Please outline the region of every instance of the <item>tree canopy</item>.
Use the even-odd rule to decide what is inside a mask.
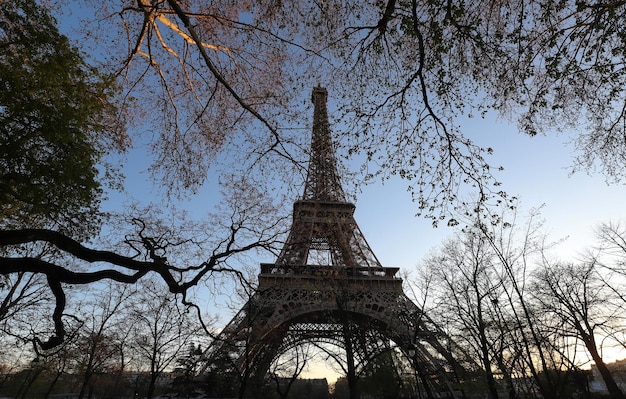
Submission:
[[[299,96],[318,82],[326,86],[339,107],[337,118],[347,126],[338,140],[348,154],[361,156],[366,164],[366,177],[398,175],[406,179],[422,214],[437,221],[455,212],[459,189],[473,190],[481,201],[507,198],[489,160],[492,148],[478,146],[459,126],[459,118],[493,111],[517,121],[521,131],[531,135],[552,134],[564,129],[577,130],[574,142],[578,151],[572,168],[600,168],[608,180],[622,180],[624,167],[625,87],[625,28],[620,20],[625,2],[538,1],[534,0],[483,2],[396,0],[349,1],[243,2],[218,1],[185,3],[174,0],[142,1],[115,6],[98,2],[92,23],[107,27],[106,33],[84,37],[85,41],[102,47],[108,55],[107,64],[124,76],[127,95],[139,99],[143,110],[160,110],[152,120],[158,133],[154,136],[155,170],[171,188],[193,189],[203,182],[219,151],[227,151],[244,170],[263,156],[268,163],[282,159],[302,160],[293,143],[306,147],[300,133],[288,128],[299,126]]]
[[[114,4],[86,0],[80,7],[59,2],[53,11],[62,19],[74,11],[82,25],[71,32],[79,48],[89,51],[101,70],[116,75],[123,91],[118,107],[143,127],[132,132],[133,138],[149,145],[154,154],[153,172],[170,193],[193,192],[205,182],[213,166],[251,177],[271,173],[263,165],[287,161],[291,170],[302,162],[307,137],[295,128],[303,124],[300,100],[316,82],[326,86],[339,107],[337,126],[345,126],[338,141],[347,155],[359,156],[366,163],[364,177],[397,175],[405,179],[422,214],[437,221],[457,211],[459,189],[474,191],[480,201],[508,199],[489,157],[493,149],[479,146],[459,127],[459,117],[479,117],[492,110],[517,121],[521,130],[529,135],[552,134],[564,129],[578,131],[573,141],[578,150],[572,168],[600,168],[608,180],[619,181],[623,178],[625,113],[625,29],[619,18],[626,7],[623,2],[538,1],[532,0],[487,2],[365,1],[230,2],[222,1],[185,3],[174,0],[142,1]],[[23,16],[26,26],[37,21]]]
[[[108,172],[103,163],[103,155],[112,149],[125,147],[117,119],[117,111],[112,101],[116,88],[113,78],[100,73],[84,61],[78,49],[71,45],[68,38],[58,32],[54,20],[44,8],[29,0],[11,0],[0,3],[0,223],[3,228],[36,227],[54,228],[77,235],[94,232],[102,193],[102,175]]]

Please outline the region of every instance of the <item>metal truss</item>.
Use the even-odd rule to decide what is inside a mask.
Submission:
[[[364,367],[372,356],[389,349],[390,341],[407,354],[410,347],[415,349],[416,368],[427,382],[440,390],[449,385],[454,377],[462,368],[455,360],[451,352],[453,344],[446,336],[403,292],[401,279],[396,276],[399,269],[382,266],[367,243],[354,218],[355,205],[347,201],[338,176],[326,108],[327,93],[325,89],[317,87],[313,89],[314,117],[311,156],[303,197],[294,204],[292,227],[285,245],[275,263],[261,265],[257,290],[245,305],[224,329],[207,352],[208,363],[205,370],[215,366],[220,361],[229,360],[238,373],[260,381],[275,358],[304,342],[331,344],[343,349],[349,344],[360,367]]]

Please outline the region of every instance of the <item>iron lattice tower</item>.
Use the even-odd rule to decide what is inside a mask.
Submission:
[[[414,357],[416,369],[428,393],[447,389],[454,376],[461,368],[450,353],[451,342],[403,292],[401,279],[396,276],[399,268],[382,266],[365,239],[354,218],[355,205],[348,201],[340,183],[327,113],[327,90],[317,86],[312,93],[314,112],[310,158],[303,196],[294,203],[292,225],[286,242],[275,263],[261,265],[256,292],[221,333],[207,352],[208,361],[205,371],[221,367],[234,367],[241,381],[261,381],[275,357],[303,342],[322,342],[334,344],[342,348],[353,357],[356,367],[364,367],[369,359],[388,348],[391,340],[403,351],[416,350]]]

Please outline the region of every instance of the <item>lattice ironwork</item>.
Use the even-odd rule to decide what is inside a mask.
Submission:
[[[403,292],[401,279],[396,276],[399,268],[383,267],[367,243],[354,218],[355,205],[347,201],[339,179],[326,108],[327,94],[325,89],[318,87],[313,89],[314,118],[309,167],[303,197],[294,204],[292,227],[287,240],[275,263],[261,264],[258,290],[227,326],[207,352],[208,361],[207,368],[214,367],[220,361],[229,361],[239,374],[258,379],[262,378],[275,358],[301,342],[322,342],[342,347],[348,338],[355,341],[349,344],[362,368],[369,358],[386,348],[391,340],[403,350],[415,346],[420,372],[434,383],[448,383],[450,373],[457,371],[459,366],[450,353],[451,342]],[[346,337],[346,326],[350,326],[350,337]]]

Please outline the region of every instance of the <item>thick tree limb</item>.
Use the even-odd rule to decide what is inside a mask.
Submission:
[[[66,335],[63,320],[66,303],[66,295],[64,285],[86,285],[105,280],[111,280],[124,284],[133,284],[150,272],[157,273],[167,285],[170,292],[183,295],[183,303],[188,304],[186,297],[187,290],[199,283],[202,278],[212,271],[225,259],[231,255],[264,245],[264,241],[256,241],[241,247],[233,245],[239,228],[233,227],[227,239],[218,246],[205,261],[198,264],[180,266],[170,265],[164,251],[171,246],[177,246],[181,243],[160,242],[161,238],[146,236],[145,227],[138,232],[140,245],[131,247],[137,252],[135,256],[125,256],[109,251],[90,249],[77,241],[56,231],[41,229],[32,229],[0,231],[0,248],[8,249],[0,259],[0,274],[27,273],[45,275],[50,291],[54,295],[55,303],[52,319],[54,326],[54,334],[45,342],[37,338],[33,339],[37,346],[44,350],[60,345],[64,340]],[[11,247],[46,242],[62,252],[63,264],[54,260],[18,255],[12,256]],[[97,263],[103,266],[92,271],[81,271],[73,270],[64,264],[67,257],[90,263]],[[138,260],[137,256],[143,256],[146,260]],[[219,267],[219,271],[227,270]]]
[[[25,229],[21,230],[12,230],[0,231],[0,247],[5,246],[16,245],[37,242],[47,242],[79,259],[92,263],[95,262],[105,262],[114,265],[136,270],[144,270],[148,268],[154,268],[154,262],[140,261],[108,251],[96,250],[85,247],[77,241],[61,233],[55,231],[43,229]]]
[[[385,10],[380,20],[378,21],[377,26],[378,29],[381,34],[386,32],[388,24],[392,17],[393,13],[395,9],[396,0],[388,0]]]
[[[125,274],[119,271],[110,269],[91,272],[76,272],[55,264],[40,259],[27,257],[21,258],[12,258],[0,257],[0,274],[6,274],[22,272],[40,274],[44,274],[62,283],[73,284],[88,284],[107,279],[124,283],[134,283],[150,271],[152,270],[147,267],[133,274]]]

